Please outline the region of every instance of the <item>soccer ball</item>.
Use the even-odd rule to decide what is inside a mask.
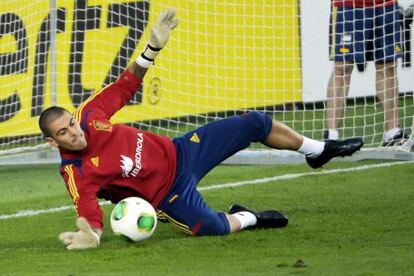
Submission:
[[[156,213],[152,205],[142,198],[136,197],[128,197],[117,203],[112,211],[110,218],[111,227],[113,232],[131,242],[138,242],[149,238],[154,233],[157,223],[157,218]]]

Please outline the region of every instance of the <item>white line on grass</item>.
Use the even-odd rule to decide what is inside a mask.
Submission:
[[[332,174],[338,173],[349,172],[361,171],[376,168],[381,168],[414,163],[414,161],[399,161],[397,162],[385,163],[366,165],[355,167],[339,169],[324,170],[315,172],[297,173],[288,174],[271,177],[250,180],[220,184],[210,185],[212,186],[202,187],[198,188],[199,191],[205,191],[225,188],[232,187],[236,187],[240,186],[262,184],[266,183],[271,182],[294,179],[302,177]],[[33,210],[29,209],[25,210],[21,210],[15,213],[11,214],[4,215],[0,215],[0,220],[5,220],[15,218],[23,217],[34,216],[42,214],[55,213],[61,212],[75,208],[72,206],[64,206],[60,207],[47,209]],[[109,201],[100,202],[100,205],[107,205],[112,203]]]
[[[389,167],[403,164],[407,164],[414,163],[414,161],[399,161],[397,162],[385,163],[366,165],[361,166],[357,167],[346,168],[326,170],[318,171],[303,173],[294,173],[265,178],[235,182],[233,182],[222,184],[217,184],[205,187],[198,188],[200,191],[207,190],[222,189],[220,188],[234,187],[248,185],[262,184],[265,183],[275,181],[294,179],[306,176],[322,175],[329,174],[333,174],[343,172],[350,172],[366,170],[370,169],[375,168]]]
[[[24,210],[20,210],[13,214],[4,215],[0,215],[0,220],[4,220],[14,218],[23,217],[41,215],[39,214],[55,213],[65,211],[70,209],[74,209],[74,206],[64,206],[60,207],[47,209],[34,210],[28,209]]]

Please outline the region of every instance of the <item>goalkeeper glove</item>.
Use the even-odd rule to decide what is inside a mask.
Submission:
[[[171,30],[177,26],[179,22],[175,17],[175,10],[171,8],[162,12],[159,17],[155,26],[151,29],[149,41],[148,45],[145,48],[141,55],[137,58],[136,63],[144,68],[148,68],[158,54],[161,49],[165,46],[169,38]]]
[[[80,231],[76,232],[64,232],[59,235],[59,239],[65,244],[68,250],[77,249],[95,248],[95,247],[99,246],[101,231],[100,229],[93,229],[88,222],[85,217],[78,217],[76,223]]]

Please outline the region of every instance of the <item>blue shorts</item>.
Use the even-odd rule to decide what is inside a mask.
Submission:
[[[365,63],[366,61],[387,62],[395,60],[401,56],[400,35],[400,19],[399,6],[396,4],[391,6],[372,8],[332,7],[330,30],[330,59],[337,61],[350,61],[356,63]]]
[[[184,232],[191,235],[224,235],[230,233],[230,227],[227,219],[224,213],[215,211],[209,208],[196,188],[197,183],[212,169],[223,161],[237,152],[249,146],[251,142],[261,142],[265,140],[271,130],[272,124],[272,119],[268,116],[259,112],[250,112],[239,116],[235,116],[208,124],[173,140],[177,150],[177,172],[175,181],[169,193],[161,203],[158,208],[158,214],[162,217],[166,218]]]

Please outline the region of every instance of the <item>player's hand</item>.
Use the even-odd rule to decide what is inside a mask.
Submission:
[[[100,234],[96,233],[91,227],[87,220],[83,217],[78,217],[76,223],[80,231],[76,232],[64,232],[59,235],[59,239],[63,242],[68,250],[77,249],[95,248],[95,247],[99,246],[100,238]]]
[[[170,36],[171,30],[177,26],[179,22],[175,17],[175,10],[171,8],[170,9],[163,11],[160,15],[155,26],[151,30],[150,35],[149,42],[140,56],[136,59],[136,63],[143,68],[148,68],[153,62],[155,58],[159,53],[161,49],[165,46]]]
[[[169,9],[162,12],[159,17],[156,24],[151,30],[149,41],[149,45],[154,48],[158,49],[162,49],[166,44],[170,36],[171,31],[178,25],[179,21],[175,17],[175,11],[173,8],[169,8]]]

